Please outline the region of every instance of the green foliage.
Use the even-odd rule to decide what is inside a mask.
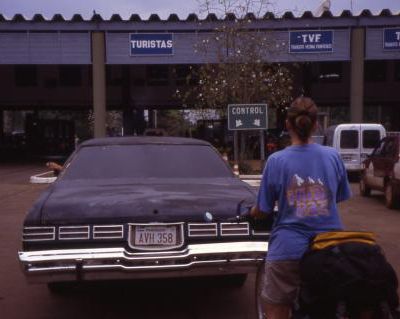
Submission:
[[[157,114],[157,127],[165,130],[169,136],[183,136],[190,135],[190,123],[185,119],[183,111],[179,110],[159,110]]]

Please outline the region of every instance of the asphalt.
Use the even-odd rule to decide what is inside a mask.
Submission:
[[[224,281],[213,278],[137,281],[131,282],[93,285],[78,289],[72,289],[69,293],[62,295],[52,295],[45,285],[28,285],[19,267],[17,259],[17,251],[20,247],[21,227],[26,212],[46,185],[29,184],[29,176],[45,171],[44,166],[32,165],[2,165],[0,168],[0,319],[19,318],[25,319],[48,318],[98,318],[102,319],[115,318],[172,318],[209,319],[218,318],[243,319],[255,317],[254,301],[255,295],[255,276],[249,276],[243,287],[237,288]],[[376,192],[369,198],[363,198],[358,195],[357,184],[353,182],[352,187],[354,195],[352,199],[339,206],[346,229],[373,231],[377,233],[378,240],[397,273],[400,274],[400,251],[399,247],[400,211],[386,209],[382,195]]]

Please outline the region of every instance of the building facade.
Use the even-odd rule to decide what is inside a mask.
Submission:
[[[1,135],[12,127],[5,115],[15,112],[42,114],[51,113],[60,115],[73,114],[72,118],[85,118],[89,109],[93,112],[95,136],[106,136],[106,116],[108,111],[120,111],[125,134],[141,133],[146,126],[154,125],[153,110],[182,108],[182,103],[174,97],[174,91],[186,85],[185,79],[191,68],[206,63],[218,63],[217,57],[211,54],[206,57],[196,51],[196,45],[208,37],[221,23],[234,23],[235,16],[229,16],[223,21],[211,14],[201,21],[195,14],[191,14],[183,21],[173,14],[166,20],[161,20],[155,13],[145,20],[134,14],[126,21],[116,14],[107,20],[96,14],[89,20],[85,20],[79,15],[75,15],[69,20],[58,14],[48,20],[38,14],[29,20],[18,14],[9,20],[0,14],[0,130]],[[289,11],[279,18],[268,12],[263,18],[256,19],[250,14],[245,18],[249,20],[247,27],[255,32],[263,32],[276,41],[276,50],[265,54],[265,62],[284,63],[292,70],[294,77],[293,96],[304,94],[311,96],[317,103],[325,116],[326,125],[344,122],[380,122],[393,131],[400,131],[400,14],[393,14],[387,9],[376,15],[372,15],[367,9],[355,17],[348,10],[335,17],[328,11],[315,18],[311,12],[306,12],[300,17],[295,17]]]

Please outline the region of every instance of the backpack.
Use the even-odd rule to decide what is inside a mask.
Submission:
[[[376,311],[383,303],[391,310],[395,311],[399,304],[397,293],[398,282],[395,271],[387,261],[380,247],[376,244],[374,234],[367,232],[328,232],[317,235],[312,242],[309,249],[300,260],[300,272],[301,284],[299,296],[299,305],[302,313],[307,315],[311,318],[336,318],[336,314],[339,308],[345,305],[347,313],[356,314],[366,310]]]

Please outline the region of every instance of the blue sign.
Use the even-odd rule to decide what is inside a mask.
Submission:
[[[289,32],[289,53],[326,53],[333,52],[333,31],[327,31],[293,31]]]
[[[169,33],[137,33],[133,34],[130,34],[130,55],[173,55],[173,46],[174,48],[173,34]]]
[[[268,109],[266,104],[229,104],[228,107],[228,130],[262,130],[268,128],[268,117],[267,113]]]
[[[400,28],[396,28],[398,29],[384,29],[383,44],[383,48],[386,50],[400,50]]]

